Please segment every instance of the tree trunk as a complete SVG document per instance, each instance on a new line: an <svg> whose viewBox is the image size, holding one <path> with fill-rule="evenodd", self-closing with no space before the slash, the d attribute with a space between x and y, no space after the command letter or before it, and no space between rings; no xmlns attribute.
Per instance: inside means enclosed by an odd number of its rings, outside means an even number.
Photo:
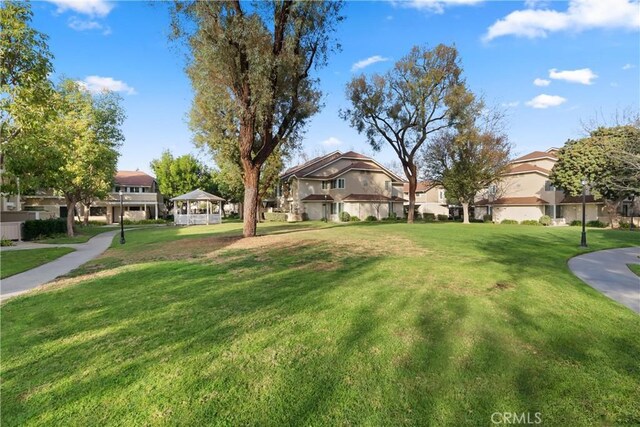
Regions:
<svg viewBox="0 0 640 427"><path fill-rule="evenodd" d="M621 201L619 200L605 200L605 210L607 211L607 215L609 219L609 226L613 229L617 224L618 216L617 211L620 205Z"/></svg>
<svg viewBox="0 0 640 427"><path fill-rule="evenodd" d="M415 171L415 166L411 172L411 174L406 174L409 182L409 203L407 217L407 223L414 223L415 200L415 196L417 185L417 177Z"/></svg>
<svg viewBox="0 0 640 427"><path fill-rule="evenodd" d="M463 222L464 224L468 224L470 223L469 218L469 203L462 202L463 214Z"/></svg>
<svg viewBox="0 0 640 427"><path fill-rule="evenodd" d="M89 205L87 205L83 204L83 220L84 226L88 226L89 219L90 209Z"/></svg>
<svg viewBox="0 0 640 427"><path fill-rule="evenodd" d="M75 200L71 199L67 199L67 236L72 237L74 237L74 228L73 230L74 222L74 216L75 204L76 204Z"/></svg>
<svg viewBox="0 0 640 427"><path fill-rule="evenodd" d="M244 175L244 198L243 209L244 213L243 230L243 237L251 237L256 235L257 226L258 190L260 171L260 167L253 166L249 168L245 168Z"/></svg>

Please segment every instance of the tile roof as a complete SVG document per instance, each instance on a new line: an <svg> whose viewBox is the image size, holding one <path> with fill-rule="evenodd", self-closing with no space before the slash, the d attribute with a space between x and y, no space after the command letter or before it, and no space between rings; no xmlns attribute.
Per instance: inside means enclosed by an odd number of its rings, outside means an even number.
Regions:
<svg viewBox="0 0 640 427"><path fill-rule="evenodd" d="M306 178L319 178L329 180L339 176L345 173L350 170L356 169L375 170L379 170L380 168L372 164L361 161L357 161L350 164L350 165L335 173L331 175L326 176L314 175L307 175Z"/></svg>
<svg viewBox="0 0 640 427"><path fill-rule="evenodd" d="M343 201L348 202L373 201L378 202L382 201L393 202L403 202L407 201L399 197L395 196L390 197L379 194L350 194L343 199Z"/></svg>
<svg viewBox="0 0 640 427"><path fill-rule="evenodd" d="M529 164L520 164L518 165L511 165L508 172L505 174L521 174L525 173L536 172L541 173L548 176L551 172L550 170L533 165Z"/></svg>
<svg viewBox="0 0 640 427"><path fill-rule="evenodd" d="M327 194L311 194L300 200L303 201L334 201L333 197L331 195Z"/></svg>
<svg viewBox="0 0 640 427"><path fill-rule="evenodd" d="M564 204L581 204L582 202L582 197L581 195L579 196L565 196L561 202L559 203ZM587 195L585 198L585 203L601 203L604 201L601 199L597 199L592 195Z"/></svg>
<svg viewBox="0 0 640 427"><path fill-rule="evenodd" d="M152 187L155 180L152 176L140 171L117 171L116 175L114 179L116 185L127 186L139 186Z"/></svg>
<svg viewBox="0 0 640 427"><path fill-rule="evenodd" d="M544 205L549 203L544 200L537 197L506 197L497 199L492 202L486 199L480 201L475 203L476 206L493 205L519 205L523 206L534 205Z"/></svg>
<svg viewBox="0 0 640 427"><path fill-rule="evenodd" d="M527 154L516 159L512 160L512 163L517 163L542 158L549 158L555 160L558 158L552 153L554 152L535 151L532 152Z"/></svg>
<svg viewBox="0 0 640 427"><path fill-rule="evenodd" d="M427 181L422 181L424 182L419 182L417 183L416 192L424 192L428 191L437 185ZM408 193L409 191L409 185L410 184L407 183L403 184L403 192Z"/></svg>
<svg viewBox="0 0 640 427"><path fill-rule="evenodd" d="M291 167L281 174L281 178L285 179L284 178L292 176L303 176L300 172L312 166L319 165L315 167L325 164L341 155L340 151L336 151L326 155L320 156L312 159L302 164Z"/></svg>

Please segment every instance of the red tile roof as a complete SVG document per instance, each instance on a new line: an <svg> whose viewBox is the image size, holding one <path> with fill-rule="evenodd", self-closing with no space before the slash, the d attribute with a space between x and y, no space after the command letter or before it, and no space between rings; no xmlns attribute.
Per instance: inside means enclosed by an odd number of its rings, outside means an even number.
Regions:
<svg viewBox="0 0 640 427"><path fill-rule="evenodd" d="M404 202L407 201L399 197L395 196L390 197L379 194L350 194L343 199L343 201L348 202L359 202L363 201L384 202L384 201L391 202Z"/></svg>
<svg viewBox="0 0 640 427"><path fill-rule="evenodd" d="M530 153L520 157L513 160L512 163L516 163L528 161L541 158L549 158L555 160L557 159L557 156L551 152L538 151L534 151Z"/></svg>
<svg viewBox="0 0 640 427"><path fill-rule="evenodd" d="M493 205L518 205L522 206L535 205L544 205L549 203L537 197L505 197L503 198L499 198L492 202L486 199L480 201L475 203L476 206Z"/></svg>
<svg viewBox="0 0 640 427"><path fill-rule="evenodd" d="M127 186L135 186L152 187L155 181L153 177L143 172L139 171L118 171L114 179L116 185Z"/></svg>
<svg viewBox="0 0 640 427"><path fill-rule="evenodd" d="M559 203L564 204L581 204L582 202L582 197L581 195L579 196L565 196L561 202ZM597 199L592 195L587 195L585 198L585 203L601 203L604 201L601 199Z"/></svg>
<svg viewBox="0 0 640 427"><path fill-rule="evenodd" d="M348 166L337 172L331 175L326 176L314 175L308 175L304 177L309 178L319 178L329 180L339 176L349 171L354 169L375 170L381 170L378 166L368 163L361 161L357 161L352 163Z"/></svg>
<svg viewBox="0 0 640 427"><path fill-rule="evenodd" d="M303 201L332 201L334 200L332 196L327 194L326 195L322 194L311 194L300 200Z"/></svg>
<svg viewBox="0 0 640 427"><path fill-rule="evenodd" d="M426 192L436 186L437 185L427 181L423 181L425 182L419 182L417 183L416 192ZM407 183L403 184L403 192L408 193L409 191L409 185L410 184Z"/></svg>
<svg viewBox="0 0 640 427"><path fill-rule="evenodd" d="M518 165L511 165L507 174L519 174L535 172L543 174L548 176L551 172L550 170L533 165L529 164L520 164Z"/></svg>

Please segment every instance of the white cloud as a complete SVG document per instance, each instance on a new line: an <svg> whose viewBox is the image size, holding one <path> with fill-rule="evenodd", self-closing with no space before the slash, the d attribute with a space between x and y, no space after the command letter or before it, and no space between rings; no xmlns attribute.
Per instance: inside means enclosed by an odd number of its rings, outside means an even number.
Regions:
<svg viewBox="0 0 640 427"><path fill-rule="evenodd" d="M105 35L111 34L111 28L100 23L94 20L84 20L79 18L73 15L68 21L68 26L73 29L77 31L100 30Z"/></svg>
<svg viewBox="0 0 640 427"><path fill-rule="evenodd" d="M557 80L563 80L572 83L578 83L586 85L590 85L593 84L593 80L598 77L591 69L587 68L583 68L583 69L559 71L555 69L549 69L549 78Z"/></svg>
<svg viewBox="0 0 640 427"><path fill-rule="evenodd" d="M625 64L622 68L622 70L626 70L625 71L630 69L635 68L635 65L631 64Z"/></svg>
<svg viewBox="0 0 640 427"><path fill-rule="evenodd" d="M549 80L538 78L536 78L533 82L534 85L537 86L543 87L548 86L550 85L551 81Z"/></svg>
<svg viewBox="0 0 640 427"><path fill-rule="evenodd" d="M402 7L413 8L439 14L444 13L445 8L451 6L457 6L474 5L482 2L484 0L410 0L406 1L391 1L395 4L402 6Z"/></svg>
<svg viewBox="0 0 640 427"><path fill-rule="evenodd" d="M342 144L342 141L335 137L329 137L329 138L321 142L321 144L325 146L334 147Z"/></svg>
<svg viewBox="0 0 640 427"><path fill-rule="evenodd" d="M104 17L108 15L115 5L111 2L106 0L46 0L57 5L57 11L60 13L70 10L82 14L92 16Z"/></svg>
<svg viewBox="0 0 640 427"><path fill-rule="evenodd" d="M527 106L538 109L545 109L551 107L559 106L567 101L566 99L560 96L542 94L535 97L526 103Z"/></svg>
<svg viewBox="0 0 640 427"><path fill-rule="evenodd" d="M362 69L368 66L378 62L384 62L389 60L389 58L386 58L379 55L376 55L354 63L351 69L352 72Z"/></svg>
<svg viewBox="0 0 640 427"><path fill-rule="evenodd" d="M133 87L131 87L124 82L119 80L116 80L111 77L92 76L88 76L82 81L78 81L78 84L85 89L92 93L100 93L104 91L122 92L132 96L137 93Z"/></svg>
<svg viewBox="0 0 640 427"><path fill-rule="evenodd" d="M640 28L640 13L638 13L638 2L633 0L570 0L567 10L563 12L549 9L534 9L520 10L512 12L489 27L482 40L489 41L502 36L511 35L530 38L545 37L551 32L564 31L580 31L598 28L611 28L634 29Z"/></svg>

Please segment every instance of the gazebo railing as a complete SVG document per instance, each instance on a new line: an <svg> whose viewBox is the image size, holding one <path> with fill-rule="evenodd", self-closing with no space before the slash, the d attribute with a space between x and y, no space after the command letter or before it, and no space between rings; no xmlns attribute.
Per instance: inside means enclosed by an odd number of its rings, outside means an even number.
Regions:
<svg viewBox="0 0 640 427"><path fill-rule="evenodd" d="M222 219L220 213L204 214L178 214L174 216L174 220L175 224L180 225L195 225L216 224L221 223Z"/></svg>

